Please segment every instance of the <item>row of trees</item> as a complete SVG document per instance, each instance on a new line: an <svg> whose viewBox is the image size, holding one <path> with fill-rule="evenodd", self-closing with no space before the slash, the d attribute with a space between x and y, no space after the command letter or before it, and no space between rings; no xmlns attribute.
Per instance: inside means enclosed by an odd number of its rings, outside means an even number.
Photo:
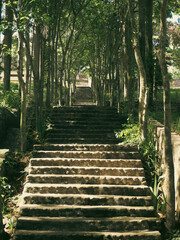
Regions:
<svg viewBox="0 0 180 240"><path fill-rule="evenodd" d="M139 120L142 139L146 139L147 129L147 106L152 106L155 99L155 90L157 86L157 80L162 75L164 87L165 110L166 148L167 159L166 163L167 171L169 203L173 203L174 191L172 178L173 174L172 155L170 140L170 124L169 77L165 60L165 52L167 46L166 19L168 13L175 10L178 5L178 0L169 1L165 0L138 0L134 1L128 0L44 0L5 0L0 2L1 12L1 25L4 36L3 44L0 51L3 55L4 81L4 91L10 90L10 71L17 66L19 84L21 95L21 150L24 151L26 147L26 114L27 106L33 101L35 106L36 124L36 129L40 131L42 119L42 110L44 106L49 107L53 104L64 105L72 105L72 89L75 89L75 82L76 76L80 70L87 66L92 79L92 85L97 105L105 105L108 98L111 106L116 106L121 111L122 102L127 101L129 114L134 114L136 98L139 103ZM167 225L171 228L174 224L174 204L167 204ZM157 75L159 66L162 74ZM15 61L11 50L15 51Z"/></svg>

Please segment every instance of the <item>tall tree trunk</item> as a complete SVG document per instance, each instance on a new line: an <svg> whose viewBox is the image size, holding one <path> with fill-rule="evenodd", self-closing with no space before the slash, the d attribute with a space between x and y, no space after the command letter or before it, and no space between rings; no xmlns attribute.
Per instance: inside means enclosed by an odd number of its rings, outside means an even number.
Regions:
<svg viewBox="0 0 180 240"><path fill-rule="evenodd" d="M5 30L4 35L4 39L3 43L5 47L4 50L4 90L6 91L10 90L10 83L11 65L11 55L12 37L12 28L13 16L13 12L10 6L8 6L8 1L6 0L6 20L8 24L8 28Z"/></svg>
<svg viewBox="0 0 180 240"><path fill-rule="evenodd" d="M27 47L26 49L26 94L30 93L29 92L29 88L31 87L29 87L30 73L30 63L28 53ZM27 31L26 35L26 39L29 49L30 47L30 43L29 45L30 41L29 34Z"/></svg>
<svg viewBox="0 0 180 240"><path fill-rule="evenodd" d="M39 128L39 78L40 56L40 28L37 24L34 35L34 89L35 107L36 125L36 129L38 132Z"/></svg>
<svg viewBox="0 0 180 240"><path fill-rule="evenodd" d="M132 42L132 31L131 24L129 18L129 16L127 16L125 26L125 46L126 64L126 78L127 84L126 82L127 88L127 92L128 110L129 114L133 114L134 112L134 85L133 72L134 56Z"/></svg>
<svg viewBox="0 0 180 240"><path fill-rule="evenodd" d="M50 106L50 94L51 96L50 87L50 68L48 67L48 73L46 87L46 107L49 108ZM50 65L51 56L50 54L51 50L50 41L50 31L49 29L49 33L48 48L48 65L49 67Z"/></svg>
<svg viewBox="0 0 180 240"><path fill-rule="evenodd" d="M58 34L57 32L57 36L55 48L55 104L57 104L58 100Z"/></svg>
<svg viewBox="0 0 180 240"><path fill-rule="evenodd" d="M54 103L54 64L56 63L54 63L55 47L54 41L55 35L54 37L54 32L52 29L51 42L51 103Z"/></svg>
<svg viewBox="0 0 180 240"><path fill-rule="evenodd" d="M146 10L145 5L145 1L147 0L138 0L139 8L139 44L142 60L143 58L144 65L145 63L145 31L146 27L145 20L145 13L146 15L145 8Z"/></svg>
<svg viewBox="0 0 180 240"><path fill-rule="evenodd" d="M164 139L165 159L165 192L167 204L166 205L166 224L168 229L173 229L175 225L175 197L174 174L174 168L172 152L171 137L171 111L170 92L170 88L169 79L166 62L165 56L166 50L167 28L166 24L166 20L167 4L168 0L161 0L161 4L160 25L160 36L159 55L159 59L161 70L163 81L163 87L164 109L164 118L165 134Z"/></svg>
<svg viewBox="0 0 180 240"><path fill-rule="evenodd" d="M63 81L64 71L65 67L66 57L65 53L63 53L63 57L61 65L60 75L60 79L59 94L59 106L63 106Z"/></svg>
<svg viewBox="0 0 180 240"><path fill-rule="evenodd" d="M139 72L140 76L140 84L139 103L139 118L140 130L141 138L142 140L146 139L147 135L147 107L148 95L148 91L146 87L146 73L144 64L143 59L141 55L139 43L139 38L137 30L136 23L134 15L134 4L131 0L127 0L130 13L129 11L129 14L132 28L132 32L135 34L133 35L134 47L135 57Z"/></svg>
<svg viewBox="0 0 180 240"><path fill-rule="evenodd" d="M26 85L23 79L23 43L22 36L23 35L19 34L19 38L18 57L19 57L18 64L18 77L21 93L21 109L20 126L20 134L21 150L23 153L26 149Z"/></svg>
<svg viewBox="0 0 180 240"><path fill-rule="evenodd" d="M145 0L146 6L146 50L146 67L147 79L147 83L149 90L149 105L152 106L153 104L153 85L154 68L153 49L153 28L152 24L153 6L153 0Z"/></svg>

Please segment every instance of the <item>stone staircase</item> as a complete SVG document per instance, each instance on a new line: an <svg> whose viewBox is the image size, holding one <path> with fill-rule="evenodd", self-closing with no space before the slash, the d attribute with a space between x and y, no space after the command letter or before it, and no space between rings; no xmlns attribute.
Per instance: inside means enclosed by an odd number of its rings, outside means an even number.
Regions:
<svg viewBox="0 0 180 240"><path fill-rule="evenodd" d="M93 103L93 92L90 85L88 77L86 74L81 73L80 72L79 77L76 82L76 87L75 96L76 100L74 104L75 105L95 105L95 103Z"/></svg>
<svg viewBox="0 0 180 240"><path fill-rule="evenodd" d="M114 130L120 128L120 117L116 114L112 108L105 108L93 106L78 106L80 107L62 108L54 108L52 112L51 123L47 132L47 143L43 145L35 145L33 155L29 168L29 173L24 190L21 208L14 239L19 240L94 240L160 240L159 225L159 221L154 212L150 191L146 184L143 167L136 147L119 144L115 137Z"/></svg>

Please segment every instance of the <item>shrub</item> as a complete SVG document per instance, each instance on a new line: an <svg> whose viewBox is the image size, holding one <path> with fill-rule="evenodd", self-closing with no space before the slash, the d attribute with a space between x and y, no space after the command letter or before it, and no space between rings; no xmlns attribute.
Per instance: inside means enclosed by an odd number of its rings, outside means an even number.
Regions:
<svg viewBox="0 0 180 240"><path fill-rule="evenodd" d="M12 91L6 91L1 93L0 96L0 107L2 107L6 108L10 110L14 108L18 109L20 108L21 100L20 102L20 97L18 91L14 90L10 90Z"/></svg>

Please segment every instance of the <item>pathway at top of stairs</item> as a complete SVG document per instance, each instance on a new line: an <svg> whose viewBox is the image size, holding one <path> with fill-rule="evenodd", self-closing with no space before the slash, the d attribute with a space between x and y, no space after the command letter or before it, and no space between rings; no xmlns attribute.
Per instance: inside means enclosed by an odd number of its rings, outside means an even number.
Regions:
<svg viewBox="0 0 180 240"><path fill-rule="evenodd" d="M95 105L95 103L93 103L93 92L90 86L89 80L87 75L83 73L81 73L79 74L79 78L76 82L76 86L75 97L76 101L75 101L74 105Z"/></svg>
<svg viewBox="0 0 180 240"><path fill-rule="evenodd" d="M154 212L150 191L146 184L144 172L137 148L119 144L115 137L114 130L120 128L120 121L119 117L112 108L106 108L91 106L78 106L80 107L62 108L54 108L51 117L51 124L47 133L47 142L43 145L35 145L33 155L29 167L29 173L23 194L22 204L14 238L16 240L116 240L160 240L159 225L159 221Z"/></svg>

